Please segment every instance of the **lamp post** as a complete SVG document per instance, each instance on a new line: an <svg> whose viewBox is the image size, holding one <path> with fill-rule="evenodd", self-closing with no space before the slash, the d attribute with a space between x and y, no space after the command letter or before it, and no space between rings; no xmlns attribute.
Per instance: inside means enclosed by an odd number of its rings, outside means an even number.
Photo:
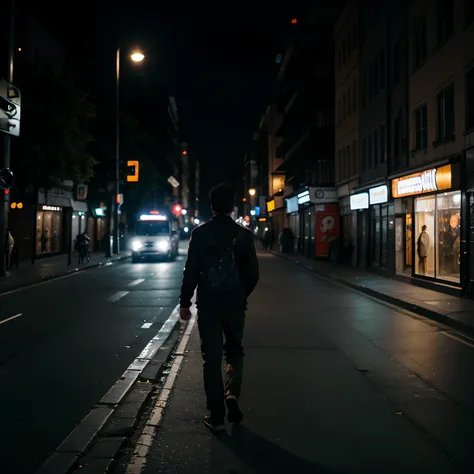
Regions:
<svg viewBox="0 0 474 474"><path fill-rule="evenodd" d="M114 218L113 253L117 254L120 250L119 239L120 239L119 222L119 204L117 201L120 190L120 168L119 164L120 152L120 93L120 45L116 51L116 152L115 175L115 187L114 210ZM142 62L145 58L144 54L138 51L135 51L130 54L130 58L133 62L138 63Z"/></svg>

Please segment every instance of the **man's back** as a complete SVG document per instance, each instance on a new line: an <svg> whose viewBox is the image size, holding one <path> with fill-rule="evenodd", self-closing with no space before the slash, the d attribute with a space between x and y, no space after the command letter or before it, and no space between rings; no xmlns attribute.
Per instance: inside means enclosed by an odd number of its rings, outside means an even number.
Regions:
<svg viewBox="0 0 474 474"><path fill-rule="evenodd" d="M204 284L205 276L216 260L216 255L230 247L235 238L235 243L233 249L240 276L240 288L231 295L223 295L223 300L229 304L229 297L233 304L245 306L248 295L253 291L259 278L258 265L255 248L251 232L238 225L228 215L217 215L212 221L194 230L191 238L183 282L181 297L181 306L186 307L190 302L197 285L198 288L198 299L200 307L219 304L221 299L208 293Z"/></svg>

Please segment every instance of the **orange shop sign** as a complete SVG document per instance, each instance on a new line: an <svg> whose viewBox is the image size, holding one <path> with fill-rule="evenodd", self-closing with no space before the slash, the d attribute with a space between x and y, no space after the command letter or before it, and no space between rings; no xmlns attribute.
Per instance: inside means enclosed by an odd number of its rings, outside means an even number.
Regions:
<svg viewBox="0 0 474 474"><path fill-rule="evenodd" d="M446 165L441 167L427 170L422 172L414 173L400 178L392 179L392 197L397 198L428 193L450 189L452 185L452 176L451 165Z"/></svg>

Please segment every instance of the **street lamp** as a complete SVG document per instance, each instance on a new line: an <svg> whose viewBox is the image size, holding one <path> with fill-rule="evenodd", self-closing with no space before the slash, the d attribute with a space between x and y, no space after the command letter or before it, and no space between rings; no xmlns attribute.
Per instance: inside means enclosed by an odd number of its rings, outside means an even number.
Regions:
<svg viewBox="0 0 474 474"><path fill-rule="evenodd" d="M118 210L119 206L116 202L116 199L120 192L120 172L119 159L120 137L120 121L119 117L120 111L119 93L120 89L120 47L117 47L116 54L116 164L115 183L114 228L113 251L115 254L119 253L120 248L119 243L120 234L119 229L119 217ZM134 51L130 56L131 60L136 63L142 62L145 56L142 52ZM107 249L107 255L109 257L110 247L108 244Z"/></svg>
<svg viewBox="0 0 474 474"><path fill-rule="evenodd" d="M255 196L256 194L256 189L254 188L250 188L249 191L249 195L251 196Z"/></svg>

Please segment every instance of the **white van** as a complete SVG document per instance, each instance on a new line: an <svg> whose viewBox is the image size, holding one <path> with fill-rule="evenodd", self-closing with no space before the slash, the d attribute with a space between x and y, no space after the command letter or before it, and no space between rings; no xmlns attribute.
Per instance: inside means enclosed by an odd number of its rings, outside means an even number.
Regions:
<svg viewBox="0 0 474 474"><path fill-rule="evenodd" d="M177 234L177 224L167 216L156 211L153 213L141 215L135 226L135 231L131 241L132 257L132 262L135 263L146 258L165 258L168 260L172 260L176 258L178 254L179 240Z"/></svg>

